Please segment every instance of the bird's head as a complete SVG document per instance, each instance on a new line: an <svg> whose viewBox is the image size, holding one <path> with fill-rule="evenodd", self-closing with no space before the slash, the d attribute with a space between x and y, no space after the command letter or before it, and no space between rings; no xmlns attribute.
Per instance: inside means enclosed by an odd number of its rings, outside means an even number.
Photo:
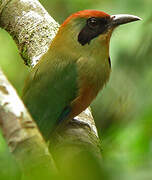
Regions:
<svg viewBox="0 0 152 180"><path fill-rule="evenodd" d="M102 42L107 44L109 47L109 43L111 35L114 29L120 25L139 20L141 19L137 16L125 14L115 15L110 15L101 11L93 10L84 10L75 13L68 17L63 23L59 29L58 36L59 37L63 36L61 37L63 45L67 45L66 44L67 41L69 47L75 44L75 48L76 46L83 47L88 47L93 44L98 44Z"/></svg>

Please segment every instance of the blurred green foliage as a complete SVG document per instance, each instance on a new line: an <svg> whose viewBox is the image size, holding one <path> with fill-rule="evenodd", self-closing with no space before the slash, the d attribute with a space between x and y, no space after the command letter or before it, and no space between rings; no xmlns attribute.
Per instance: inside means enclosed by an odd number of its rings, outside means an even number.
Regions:
<svg viewBox="0 0 152 180"><path fill-rule="evenodd" d="M8 146L7 146L5 141L1 135L1 130L0 132L0 179L3 180L17 180L21 178L21 173L19 167L16 162L14 158L10 152L9 151Z"/></svg>
<svg viewBox="0 0 152 180"><path fill-rule="evenodd" d="M51 1L45 0L40 1L57 22L62 23L65 18L75 11L86 9L95 9L102 10L110 14L116 14L125 13L137 15L143 19L143 21L124 25L115 31L111 40L111 49L112 71L110 81L99 95L92 105L92 109L98 129L99 134L102 140L102 154L103 158L102 167L108 175L108 179L139 180L148 180L152 179L152 174L151 170L152 166L152 96L152 26L152 14L151 10L152 4L152 0L114 0L116 1L110 0L72 0L53 0ZM16 46L12 39L4 30L0 30L0 65L8 78L21 95L23 84L28 71L20 57ZM0 139L0 148L2 145Z"/></svg>

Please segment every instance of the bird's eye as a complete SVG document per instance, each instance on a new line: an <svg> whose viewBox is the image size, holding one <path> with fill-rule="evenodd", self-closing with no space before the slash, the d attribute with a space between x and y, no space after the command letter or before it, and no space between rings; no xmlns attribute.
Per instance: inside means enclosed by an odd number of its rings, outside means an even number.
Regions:
<svg viewBox="0 0 152 180"><path fill-rule="evenodd" d="M94 18L89 18L87 21L88 26L91 28L95 28L98 24L98 23L97 19L93 17Z"/></svg>

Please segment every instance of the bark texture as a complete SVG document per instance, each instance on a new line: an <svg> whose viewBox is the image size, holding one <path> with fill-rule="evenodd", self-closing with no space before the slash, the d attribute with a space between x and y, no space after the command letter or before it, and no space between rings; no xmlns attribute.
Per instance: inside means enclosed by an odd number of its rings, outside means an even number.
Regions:
<svg viewBox="0 0 152 180"><path fill-rule="evenodd" d="M50 43L54 37L58 29L59 25L47 12L42 6L39 2L38 0L1 0L0 3L0 26L6 30L12 36L16 43L18 47L20 53L26 65L30 66L34 66L40 58L48 49Z"/></svg>
<svg viewBox="0 0 152 180"><path fill-rule="evenodd" d="M27 111L22 102L19 98L16 92L5 77L1 70L0 72L0 126L2 130L3 135L8 145L10 152L12 152L22 171L26 178L24 179L29 179L33 176L36 176L37 172L37 168L41 167L42 172L46 172L44 174L47 172L54 172L55 168L55 164L54 163L51 155L49 152L48 148L39 132L37 127L36 125ZM47 176L52 176L52 173L51 173Z"/></svg>

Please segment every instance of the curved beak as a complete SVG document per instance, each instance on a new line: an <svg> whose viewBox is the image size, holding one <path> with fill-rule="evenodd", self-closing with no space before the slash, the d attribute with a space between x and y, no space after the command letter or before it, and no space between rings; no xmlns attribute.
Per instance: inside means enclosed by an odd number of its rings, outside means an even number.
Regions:
<svg viewBox="0 0 152 180"><path fill-rule="evenodd" d="M111 15L111 24L110 22L111 26L112 27L116 27L123 24L129 23L134 21L143 20L137 16L126 14L119 14L117 15Z"/></svg>

